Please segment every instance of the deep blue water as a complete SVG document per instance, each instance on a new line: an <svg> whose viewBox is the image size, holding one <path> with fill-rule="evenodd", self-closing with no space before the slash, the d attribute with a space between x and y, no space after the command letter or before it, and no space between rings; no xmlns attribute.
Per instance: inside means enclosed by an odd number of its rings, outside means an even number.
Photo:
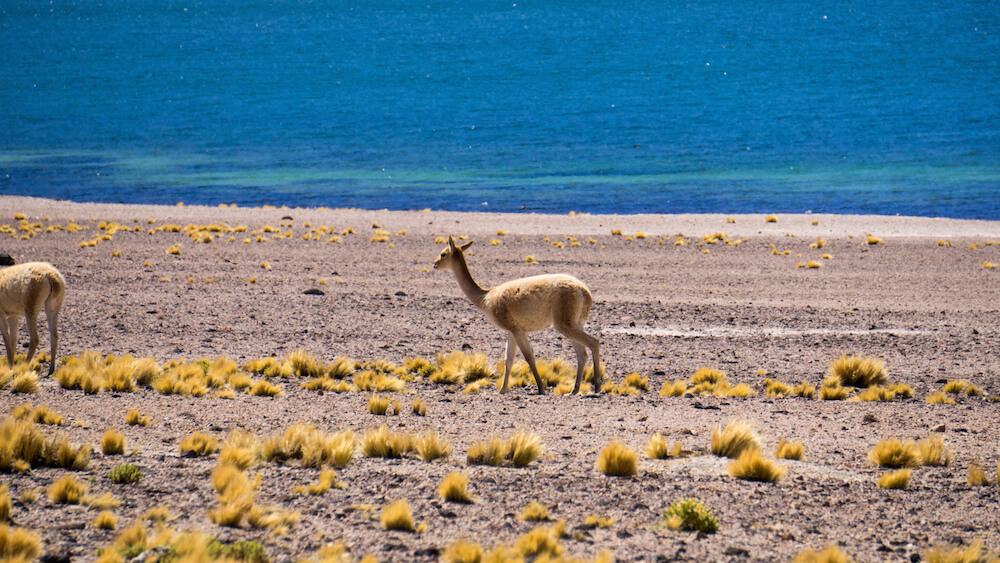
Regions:
<svg viewBox="0 0 1000 563"><path fill-rule="evenodd" d="M432 2L221 0L40 1L0 0L0 193L112 202L277 204L366 208L615 212L844 212L1000 219L1000 0L734 1L691 2L481 1Z"/></svg>

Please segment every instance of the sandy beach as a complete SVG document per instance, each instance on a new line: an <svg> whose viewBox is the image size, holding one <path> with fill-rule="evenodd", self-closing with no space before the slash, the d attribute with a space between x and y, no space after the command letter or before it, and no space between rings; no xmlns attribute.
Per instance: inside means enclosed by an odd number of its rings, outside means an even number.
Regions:
<svg viewBox="0 0 1000 563"><path fill-rule="evenodd" d="M619 561L789 561L800 551L835 544L857 561L916 561L933 544L982 542L1000 550L997 467L1000 456L1000 366L1000 267L1000 222L881 216L765 215L559 215L90 204L0 195L0 249L20 262L49 261L63 273L68 287L60 322L59 356L78 356L86 350L158 361L281 358L301 348L325 364L340 356L396 363L458 350L502 360L506 336L463 296L452 274L431 268L448 234L475 242L467 255L472 275L484 287L533 274L565 272L585 281L595 299L586 330L600 339L607 377L618 384L631 372L648 379L647 390L630 396L605 393L536 396L532 387L517 387L503 396L492 386L475 393L418 378L390 396L407 406L397 417L369 414L370 391L320 392L303 388L304 378L279 378L282 396L169 396L144 386L130 392L83 393L41 374L35 394L0 389L0 408L5 413L26 402L46 406L66 419L60 427L42 426L43 432L95 447L88 469L71 473L88 484L90 496L110 493L121 499L115 531L94 527L95 510L52 502L43 492L68 470L42 467L2 476L13 500L12 521L39 534L46 558L87 561L152 507L168 506L170 529L206 533L222 541L258 540L272 561L297 561L340 539L357 558L370 553L381 561L434 561L457 539L510 546L538 524L517 518L530 500L545 504L552 522L564 519L563 555L590 560L607 549ZM335 475L342 486L316 496L294 494L293 487L315 482L320 471L297 463L261 463L257 503L299 512L299 520L283 532L213 524L205 514L217 503L210 478L219 456L181 457L180 439L199 430L222 440L234 428L264 439L301 421L328 432L351 429L360 435L383 424L399 432L437 431L451 442L451 456L437 461L356 457ZM844 353L883 359L890 382L910 385L914 397L883 402L855 402L766 396L764 378L821 386L830 363ZM726 472L730 460L709 454L711 429L741 418L757 428L767 458L781 439L804 443L802 460L776 460L787 472L776 484L738 480ZM938 433L953 456L948 466L914 468L908 490L883 490L876 482L885 471L868 460L868 452L883 439L919 440ZM539 434L545 454L525 468L468 465L465 452L476 442L524 429ZM751 397L659 396L663 383L689 379L702 366L724 371L730 383L751 386ZM674 500L697 497L719 520L718 532L707 535L668 529L661 514ZM600 450L616 439L639 453L639 470L633 477L608 477L594 467ZM576 360L571 345L552 329L530 335L536 358ZM386 531L378 520L383 507L406 498L421 532ZM454 470L466 473L475 504L445 503L436 491L443 477ZM641 455L649 436L659 432L688 453L679 459L653 460ZM925 397L958 379L980 388L983 395L951 394L955 404L927 404ZM97 444L108 427L126 435L128 457L104 455ZM122 462L140 466L143 479L132 485L112 484L106 474ZM993 485L971 487L966 477L971 463L981 463ZM125 425L125 412L137 408L154 422L146 427ZM417 396L427 404L427 416L414 416L407 407ZM590 515L614 519L608 528L586 525ZM26 489L43 493L30 504L21 497ZM22 321L19 352L29 338Z"/></svg>

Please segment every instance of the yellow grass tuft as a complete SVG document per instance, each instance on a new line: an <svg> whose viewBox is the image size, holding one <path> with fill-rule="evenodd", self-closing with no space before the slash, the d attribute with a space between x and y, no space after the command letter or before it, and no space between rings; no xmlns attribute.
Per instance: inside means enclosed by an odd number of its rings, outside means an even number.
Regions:
<svg viewBox="0 0 1000 563"><path fill-rule="evenodd" d="M411 407L411 410L414 415L421 416L426 416L427 408L426 403L418 397L413 400Z"/></svg>
<svg viewBox="0 0 1000 563"><path fill-rule="evenodd" d="M467 454L467 463L471 465L485 465L498 466L503 462L505 455L505 447L503 442L497 437L491 437L485 442L476 442L470 445Z"/></svg>
<svg viewBox="0 0 1000 563"><path fill-rule="evenodd" d="M801 460L804 452L804 447L802 442L789 442L782 438L779 442L774 453L775 458L782 459Z"/></svg>
<svg viewBox="0 0 1000 563"><path fill-rule="evenodd" d="M694 498L687 498L680 501L673 502L663 513L667 527L674 530L683 530L698 531L708 534L716 532L718 528L718 521L702 503Z"/></svg>
<svg viewBox="0 0 1000 563"><path fill-rule="evenodd" d="M831 386L823 385L820 390L820 400L844 400L849 393L848 389L839 385Z"/></svg>
<svg viewBox="0 0 1000 563"><path fill-rule="evenodd" d="M38 377L37 373L33 371L29 371L16 376L11 383L11 392L18 393L31 394L38 392Z"/></svg>
<svg viewBox="0 0 1000 563"><path fill-rule="evenodd" d="M89 510L105 511L109 511L119 507L121 504L121 499L109 493L105 493L95 498L91 498L88 503Z"/></svg>
<svg viewBox="0 0 1000 563"><path fill-rule="evenodd" d="M974 460L969 463L967 480L970 486L984 486L989 485L989 480L981 464L977 461Z"/></svg>
<svg viewBox="0 0 1000 563"><path fill-rule="evenodd" d="M58 480L49 487L47 491L47 495L53 502L61 504L81 504L85 498L87 486L79 482L71 475L66 475Z"/></svg>
<svg viewBox="0 0 1000 563"><path fill-rule="evenodd" d="M449 545L444 551L441 556L442 563L481 563L485 560L482 548L479 544L460 539Z"/></svg>
<svg viewBox="0 0 1000 563"><path fill-rule="evenodd" d="M722 457L737 458L746 449L760 449L760 443L759 438L750 423L744 420L735 420L728 423L724 430L717 426L713 428L711 438L711 451L714 455Z"/></svg>
<svg viewBox="0 0 1000 563"><path fill-rule="evenodd" d="M548 511L547 507L536 501L532 501L523 508L518 518L524 521L545 521L549 519Z"/></svg>
<svg viewBox="0 0 1000 563"><path fill-rule="evenodd" d="M380 520L383 526L387 530L397 530L413 532L415 529L412 512L406 500L402 499L384 508L381 514Z"/></svg>
<svg viewBox="0 0 1000 563"><path fill-rule="evenodd" d="M182 456L187 457L200 457L213 454L217 450L218 442L216 438L210 435L197 431L182 439L179 444L179 449Z"/></svg>
<svg viewBox="0 0 1000 563"><path fill-rule="evenodd" d="M916 449L913 442L908 441L904 443L897 439L891 439L889 440L884 440L878 444L869 452L868 456L869 460L879 466L897 469L902 468L914 467L918 465L919 461Z"/></svg>
<svg viewBox="0 0 1000 563"><path fill-rule="evenodd" d="M606 475L613 476L632 476L637 472L638 458L636 452L632 450L622 443L617 441L613 441L607 446L602 451L598 457L596 464L599 471Z"/></svg>
<svg viewBox="0 0 1000 563"><path fill-rule="evenodd" d="M115 528L117 524L117 518L111 511L101 511L93 522L93 526L97 528L110 530Z"/></svg>
<svg viewBox="0 0 1000 563"><path fill-rule="evenodd" d="M460 472L452 472L445 476L442 480L438 490L441 497L450 502L471 503L473 502L471 497L467 491L468 477Z"/></svg>
<svg viewBox="0 0 1000 563"><path fill-rule="evenodd" d="M450 443L447 439L443 439L436 431L428 431L414 441L414 446L417 454L423 461L430 462L440 458L447 458L450 454Z"/></svg>
<svg viewBox="0 0 1000 563"><path fill-rule="evenodd" d="M682 448L680 442L676 442L674 446L670 447L668 441L661 433L658 432L651 436L644 449L646 457L650 459L666 459L679 456Z"/></svg>
<svg viewBox="0 0 1000 563"><path fill-rule="evenodd" d="M912 388L908 385L904 383L897 383L889 385L889 390L893 392L897 397L908 399L913 397L914 393Z"/></svg>
<svg viewBox="0 0 1000 563"><path fill-rule="evenodd" d="M776 223L777 221L777 216L773 214L765 216L765 217L764 221L768 223Z"/></svg>
<svg viewBox="0 0 1000 563"><path fill-rule="evenodd" d="M945 393L959 394L963 393L969 384L963 380L951 380L944 385L942 389Z"/></svg>
<svg viewBox="0 0 1000 563"><path fill-rule="evenodd" d="M701 367L692 376L690 381L691 385L698 385L702 383L706 383L716 384L727 380L726 374L719 370L706 367Z"/></svg>
<svg viewBox="0 0 1000 563"><path fill-rule="evenodd" d="M881 402L887 402L892 401L895 397L895 393L888 388L876 385L865 389L860 392L850 400L870 402L874 401Z"/></svg>
<svg viewBox="0 0 1000 563"><path fill-rule="evenodd" d="M803 551L796 555L792 563L850 563L851 559L837 545L831 545L819 552L810 549Z"/></svg>
<svg viewBox="0 0 1000 563"><path fill-rule="evenodd" d="M687 389L687 381L680 380L675 382L665 381L659 393L660 396L664 396L679 397L684 395Z"/></svg>
<svg viewBox="0 0 1000 563"><path fill-rule="evenodd" d="M6 483L0 486L0 523L5 523L10 521L12 510L12 502L9 493L9 485Z"/></svg>
<svg viewBox="0 0 1000 563"><path fill-rule="evenodd" d="M228 464L236 467L241 470L245 470L257 464L262 456L261 445L255 436L242 430L234 429L229 432L224 440L220 451L219 460L220 465Z"/></svg>
<svg viewBox="0 0 1000 563"><path fill-rule="evenodd" d="M923 560L929 563L993 563L999 559L997 553L984 553L982 541L977 539L967 547L957 546L943 546L939 545L929 548L922 553Z"/></svg>
<svg viewBox="0 0 1000 563"><path fill-rule="evenodd" d="M791 391L793 395L809 399L813 399L815 395L815 388L816 387L805 381L803 381Z"/></svg>
<svg viewBox="0 0 1000 563"><path fill-rule="evenodd" d="M871 245L881 245L886 244L884 240L878 237L870 235L866 237L866 244Z"/></svg>
<svg viewBox="0 0 1000 563"><path fill-rule="evenodd" d="M367 431L361 442L362 453L367 457L394 458L399 458L413 449L413 439L411 435L404 433L392 433L385 424L376 429Z"/></svg>
<svg viewBox="0 0 1000 563"><path fill-rule="evenodd" d="M280 385L273 384L266 380L259 380L252 385L251 387L247 388L247 393L253 396L260 396L275 397L283 395L283 391Z"/></svg>
<svg viewBox="0 0 1000 563"><path fill-rule="evenodd" d="M25 528L0 525L0 558L13 563L34 561L42 551L42 542L37 535Z"/></svg>
<svg viewBox="0 0 1000 563"><path fill-rule="evenodd" d="M332 487L336 485L335 480L335 472L331 469L322 469L319 476L318 482L307 486L296 487L293 492L300 494L307 494L313 496L317 496L323 494Z"/></svg>
<svg viewBox="0 0 1000 563"><path fill-rule="evenodd" d="M942 391L936 391L926 396L925 402L929 404L953 404L955 403L954 399L950 397Z"/></svg>
<svg viewBox="0 0 1000 563"><path fill-rule="evenodd" d="M138 409L131 409L126 414L125 420L126 424L134 426L136 425L143 426L147 426L151 424L151 421L148 416L143 416Z"/></svg>
<svg viewBox="0 0 1000 563"><path fill-rule="evenodd" d="M784 475L785 469L762 457L759 448L748 448L743 451L736 460L729 464L727 469L730 474L739 479L746 480L775 483Z"/></svg>
<svg viewBox="0 0 1000 563"><path fill-rule="evenodd" d="M831 363L828 369L830 376L838 378L841 385L853 387L867 387L884 384L887 379L884 362L878 359L859 356L842 355Z"/></svg>
<svg viewBox="0 0 1000 563"><path fill-rule="evenodd" d="M534 528L517 539L514 549L523 556L534 556L536 561L547 561L555 559L562 553L562 547L558 542L564 531L564 528L558 522L551 526ZM504 561L515 560L509 557L500 559Z"/></svg>
<svg viewBox="0 0 1000 563"><path fill-rule="evenodd" d="M376 415L386 415L390 404L390 397L380 396L372 393L367 404L369 413Z"/></svg>
<svg viewBox="0 0 1000 563"><path fill-rule="evenodd" d="M124 454L125 448L125 439L124 435L114 430L109 428L102 436L100 440L100 446L104 455L120 455Z"/></svg>
<svg viewBox="0 0 1000 563"><path fill-rule="evenodd" d="M506 453L505 457L511 461L514 466L520 468L528 465L542 454L544 447L540 438L536 433L522 430L517 432L508 439L506 446Z"/></svg>
<svg viewBox="0 0 1000 563"><path fill-rule="evenodd" d="M911 473L911 469L903 469L893 472L888 472L881 475L878 480L878 486L882 488L891 489L907 489Z"/></svg>
<svg viewBox="0 0 1000 563"><path fill-rule="evenodd" d="M945 449L942 438L939 435L933 434L928 437L917 442L915 446L919 464L925 466L949 466L951 459L951 452Z"/></svg>

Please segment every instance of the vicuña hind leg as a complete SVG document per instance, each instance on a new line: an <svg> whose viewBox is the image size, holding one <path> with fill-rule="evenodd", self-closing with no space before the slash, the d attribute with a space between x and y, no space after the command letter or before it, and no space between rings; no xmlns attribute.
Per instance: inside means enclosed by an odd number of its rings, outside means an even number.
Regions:
<svg viewBox="0 0 1000 563"><path fill-rule="evenodd" d="M58 311L48 311L46 315L50 337L50 358L49 375L54 374L54 367L56 359L58 339L58 331L57 327L58 321Z"/></svg>
<svg viewBox="0 0 1000 563"><path fill-rule="evenodd" d="M583 344L574 341L572 344L576 352L578 364L576 379L572 394L578 394L580 390L584 375L586 360L587 362L587 349Z"/></svg>
<svg viewBox="0 0 1000 563"><path fill-rule="evenodd" d="M538 394L544 394L547 386L541 378L536 366L531 347L524 332L511 333L512 334L527 362L538 387Z"/></svg>
<svg viewBox="0 0 1000 563"><path fill-rule="evenodd" d="M18 336L18 321L19 319L17 315L9 315L6 320L7 326L7 330L5 336L5 341L7 349L8 364L13 368L17 344ZM1 318L0 322L4 322Z"/></svg>
<svg viewBox="0 0 1000 563"><path fill-rule="evenodd" d="M584 332L582 328L578 326L565 326L556 328L572 342L577 353L578 363L577 379L575 385L573 393L577 393L582 384L583 376L586 360L586 347L591 350L593 357L593 367L594 371L593 384L595 391L599 391L603 380L603 375L600 370L600 362L599 341L595 338Z"/></svg>
<svg viewBox="0 0 1000 563"><path fill-rule="evenodd" d="M505 370L501 390L500 388L500 393L506 393L509 389L509 378L516 353L518 347L513 335L509 333L508 336L505 353L506 354L505 363Z"/></svg>
<svg viewBox="0 0 1000 563"><path fill-rule="evenodd" d="M0 315L0 332L2 335L9 366L13 367L14 359L14 354L16 342L16 339L12 339L8 329L8 322L6 317Z"/></svg>
<svg viewBox="0 0 1000 563"><path fill-rule="evenodd" d="M29 346L26 359L29 364L37 350L39 342L38 327L38 313L29 312L26 316L26 322L29 334Z"/></svg>

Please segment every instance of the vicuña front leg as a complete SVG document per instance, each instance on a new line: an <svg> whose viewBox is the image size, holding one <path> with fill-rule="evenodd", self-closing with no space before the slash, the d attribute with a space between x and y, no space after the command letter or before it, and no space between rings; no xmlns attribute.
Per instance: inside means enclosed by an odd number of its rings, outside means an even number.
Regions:
<svg viewBox="0 0 1000 563"><path fill-rule="evenodd" d="M8 328L8 322L6 316L0 316L0 333L2 333L7 358L9 366L13 368L14 359L14 355L16 342L11 339Z"/></svg>
<svg viewBox="0 0 1000 563"><path fill-rule="evenodd" d="M528 341L525 333L516 331L513 335L527 362L538 387L538 394L544 394L546 390L546 386L544 382L541 378L536 366L532 350Z"/></svg>
<svg viewBox="0 0 1000 563"><path fill-rule="evenodd" d="M514 338L513 334L508 334L508 338L505 352L506 356L505 361L505 370L501 390L500 388L500 393L506 393L509 389L509 378L514 361L517 349L517 344Z"/></svg>

